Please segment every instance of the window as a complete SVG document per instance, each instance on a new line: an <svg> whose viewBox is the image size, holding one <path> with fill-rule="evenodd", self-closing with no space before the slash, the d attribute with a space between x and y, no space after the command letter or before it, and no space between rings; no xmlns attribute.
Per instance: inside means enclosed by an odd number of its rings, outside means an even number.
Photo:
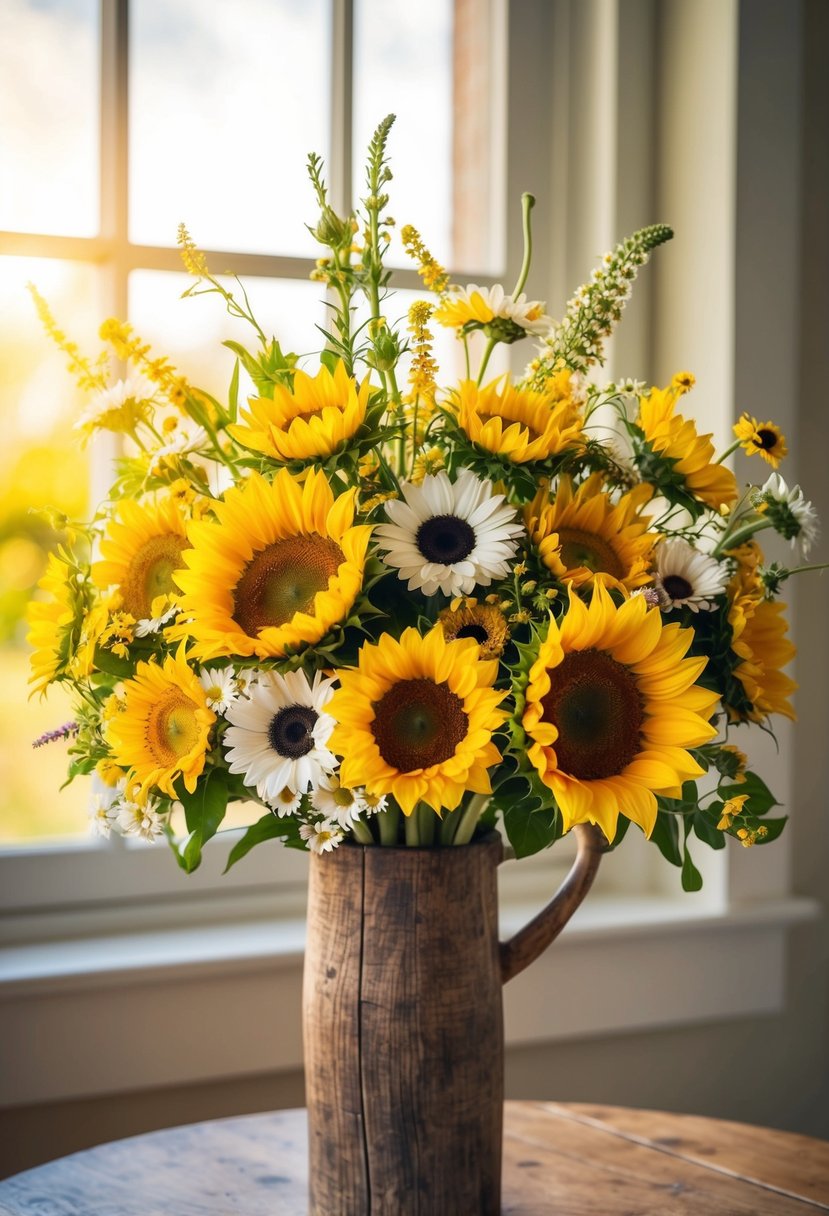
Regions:
<svg viewBox="0 0 829 1216"><path fill-rule="evenodd" d="M11 577L0 607L4 629L0 666L8 692L2 712L4 800L0 813L4 906L18 908L104 902L164 890L182 899L182 880L165 849L88 839L84 780L57 794L66 767L62 744L29 751L31 742L70 716L59 688L44 701L27 702L23 609L56 533L27 510L52 507L81 518L107 487L110 452L103 443L86 451L72 425L81 404L61 354L42 333L24 287L33 280L69 338L90 354L98 351L97 326L107 315L125 316L157 353L168 355L196 384L224 395L233 365L220 341L242 335L214 297L178 300L187 283L174 242L183 219L214 269L232 268L244 278L255 311L288 349L302 350L326 314L318 285L308 280L318 248L306 228L314 200L302 169L309 150L323 154L332 194L343 204L361 191L364 151L374 126L388 110L398 115L390 146L395 171L394 200L400 224L414 218L431 245L459 269L484 280L502 270L502 224L495 200L500 137L491 120L503 107L504 68L475 74L469 67L483 51L489 66L504 60L504 5L490 0L427 0L415 8L366 0L239 0L232 13L218 0L187 0L173 9L161 0L11 0L0 67L1 148L7 168L0 198L0 306L2 314L3 415L10 433L2 457L5 486L0 565ZM255 903L278 870L287 888L303 879L303 858L279 849L279 860L252 856L218 887L229 899L242 888ZM217 843L201 874L185 886L188 898L215 882L227 850ZM401 316L419 281L398 246ZM456 197L485 199L453 230ZM42 70L21 75L16 66L33 53ZM475 143L475 164L460 155Z"/></svg>

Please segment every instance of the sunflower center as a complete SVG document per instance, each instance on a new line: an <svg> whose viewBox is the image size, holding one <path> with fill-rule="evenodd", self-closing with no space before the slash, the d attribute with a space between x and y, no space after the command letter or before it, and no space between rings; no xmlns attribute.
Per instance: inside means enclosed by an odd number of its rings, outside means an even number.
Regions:
<svg viewBox="0 0 829 1216"><path fill-rule="evenodd" d="M177 592L172 577L173 573L182 566L181 553L188 545L187 539L179 533L169 533L152 537L141 545L131 560L126 578L120 589L124 610L138 620L150 618L153 600L157 597Z"/></svg>
<svg viewBox="0 0 829 1216"><path fill-rule="evenodd" d="M292 759L297 759L309 753L314 747L313 729L318 719L318 713L311 707L299 705L292 705L280 709L273 717L268 728L268 739L271 746L279 755Z"/></svg>
<svg viewBox="0 0 829 1216"><path fill-rule="evenodd" d="M777 443L777 436L775 432L767 428L760 428L756 433L761 448L766 451L772 451Z"/></svg>
<svg viewBox="0 0 829 1216"><path fill-rule="evenodd" d="M467 736L468 722L462 700L445 685L425 677L396 682L374 706L375 716L371 729L383 760L398 771L407 772L442 763L453 755L457 746Z"/></svg>
<svg viewBox="0 0 829 1216"><path fill-rule="evenodd" d="M467 521L453 515L433 516L421 524L416 535L416 543L419 550L427 561L438 564L449 565L462 561L474 550L476 542L475 532Z"/></svg>
<svg viewBox="0 0 829 1216"><path fill-rule="evenodd" d="M167 766L194 750L199 740L199 726L195 711L197 707L193 701L179 692L174 692L153 707L147 720L146 739L148 749L156 760Z"/></svg>
<svg viewBox="0 0 829 1216"><path fill-rule="evenodd" d="M255 637L265 628L282 625L291 620L297 612L312 612L314 596L328 587L329 579L336 574L340 565L345 559L342 549L330 538L312 534L294 536L278 540L255 554L242 573L234 591L234 620L248 636Z"/></svg>
<svg viewBox="0 0 829 1216"><path fill-rule="evenodd" d="M459 629L455 635L456 638L472 638L477 642L482 645L488 641L489 637L488 631L480 624L471 623L463 626Z"/></svg>
<svg viewBox="0 0 829 1216"><path fill-rule="evenodd" d="M609 574L615 578L622 579L626 572L618 556L609 543L595 534L571 528L562 528L558 530L561 543L561 560L569 571L582 566L593 572L601 572Z"/></svg>
<svg viewBox="0 0 829 1216"><path fill-rule="evenodd" d="M553 723L559 732L554 744L559 770L581 780L596 780L620 774L637 754L641 746L640 732L644 716L641 696L634 677L629 670L604 652L589 649L567 653L561 664L549 670L551 688L541 701L545 721Z"/></svg>
<svg viewBox="0 0 829 1216"><path fill-rule="evenodd" d="M693 595L693 586L682 576L675 574L670 574L662 580L662 584L666 593L671 599L676 601L686 599Z"/></svg>

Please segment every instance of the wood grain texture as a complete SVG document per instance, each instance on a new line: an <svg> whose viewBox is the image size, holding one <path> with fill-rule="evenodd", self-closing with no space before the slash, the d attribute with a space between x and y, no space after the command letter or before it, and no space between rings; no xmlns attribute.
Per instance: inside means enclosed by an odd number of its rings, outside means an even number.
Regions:
<svg viewBox="0 0 829 1216"><path fill-rule="evenodd" d="M532 963L555 940L589 892L608 842L601 831L592 824L577 824L573 830L577 843L577 855L569 873L552 899L533 919L508 941L500 945L502 980L505 984Z"/></svg>
<svg viewBox="0 0 829 1216"><path fill-rule="evenodd" d="M367 1216L496 1216L500 1209L500 1156L503 1089L503 1016L498 945L496 869L502 854L501 838L495 836L462 850L351 848L312 861L312 886L309 901L309 941L319 939L306 962L304 1024L310 1135L311 1212L316 1216L338 1216L352 1212ZM337 1113L346 1105L358 1105L360 1114L345 1126ZM362 859L359 874L352 860L340 867L341 855ZM348 897L337 893L339 884L351 887ZM352 945L346 970L344 941Z"/></svg>
<svg viewBox="0 0 829 1216"><path fill-rule="evenodd" d="M829 1209L829 1143L804 1137L699 1117L595 1106L507 1101L504 1110L503 1216L818 1216ZM285 1111L172 1129L103 1146L37 1168L0 1183L0 1216L277 1216L304 1216L308 1212L306 1119L304 1111ZM364 1212L342 1205L338 1216L364 1216ZM455 1216L479 1216L476 1211L460 1211Z"/></svg>

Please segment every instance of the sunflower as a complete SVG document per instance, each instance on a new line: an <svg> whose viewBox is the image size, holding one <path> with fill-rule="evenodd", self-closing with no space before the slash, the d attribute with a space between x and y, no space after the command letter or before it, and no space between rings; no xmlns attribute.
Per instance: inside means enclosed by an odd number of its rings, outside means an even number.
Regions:
<svg viewBox="0 0 829 1216"><path fill-rule="evenodd" d="M587 606L571 588L569 607L560 625L551 619L549 631L529 672L522 723L529 740L528 757L556 799L567 830L576 823L591 822L600 826L609 841L615 837L619 812L640 825L648 836L653 830L657 812L656 793L678 798L683 782L700 776L703 771L686 749L705 743L717 733L709 723L718 695L694 683L708 661L704 658L684 658L695 635L677 624L663 625L659 610L648 606L643 596L632 597L617 608L607 591L598 583Z"/></svg>
<svg viewBox="0 0 829 1216"><path fill-rule="evenodd" d="M358 389L356 380L348 376L343 363L338 361L333 376L324 365L313 379L299 368L294 373L292 390L276 382L273 398L250 398L250 409L241 415L247 425L230 425L227 431L242 445L279 461L306 460L329 456L355 435L364 423L371 387L367 376Z"/></svg>
<svg viewBox="0 0 829 1216"><path fill-rule="evenodd" d="M92 565L92 579L100 588L117 587L123 610L140 622L149 621L160 614L152 612L157 600L165 601L176 594L172 573L182 566L182 553L188 546L185 519L176 501L169 497L155 503L140 504L129 499L122 499L100 545L103 560Z"/></svg>
<svg viewBox="0 0 829 1216"><path fill-rule="evenodd" d="M755 571L749 568L740 568L736 573L729 588L730 607L727 618L732 632L731 647L738 660L734 671L750 706L725 704L731 721L746 720L758 722L773 713L779 713L794 720L795 714L789 698L796 688L797 684L780 670L796 655L795 647L787 636L788 627L784 618L785 606L779 602L770 602L763 597L762 585Z"/></svg>
<svg viewBox="0 0 829 1216"><path fill-rule="evenodd" d="M38 588L49 596L49 600L34 600L28 605L27 618L30 629L26 640L31 647L29 683L33 684L32 695L37 692L44 694L48 686L64 671L71 657L71 636L78 619L79 609L77 584L71 566L50 552L45 571L38 583Z"/></svg>
<svg viewBox="0 0 829 1216"><path fill-rule="evenodd" d="M614 504L604 491L602 475L596 472L576 489L570 476L561 476L555 499L551 499L547 489L543 487L524 511L528 533L543 562L557 578L578 587L599 584L626 592L649 582L652 550L659 536L647 531L651 518L641 515L641 510L652 495L651 487L641 484L624 495Z"/></svg>
<svg viewBox="0 0 829 1216"><path fill-rule="evenodd" d="M421 800L436 811L456 809L464 792L491 793L487 768L499 762L500 755L490 736L507 716L498 706L504 695L491 687L497 673L497 661L480 661L477 643L472 639L446 641L442 629L432 629L425 637L409 627L398 640L386 633L377 644L364 644L359 653L358 668L340 672L341 688L335 692L326 710L338 723L330 739L330 749L343 756L340 773L342 783L351 788L364 786L367 796L393 795L406 815L410 814Z"/></svg>
<svg viewBox="0 0 829 1216"><path fill-rule="evenodd" d="M167 655L162 666L155 662L138 662L135 677L123 683L123 710L108 720L106 734L112 761L128 771L127 788L130 796L143 803L153 787L172 798L178 797L174 783L180 776L187 790L193 794L205 763L209 732L217 718L208 705L205 692L197 676L189 666L181 648L176 656Z"/></svg>
<svg viewBox="0 0 829 1216"><path fill-rule="evenodd" d="M216 521L192 522L188 534L193 546L183 554L187 568L177 571L175 578L183 593L181 603L183 618L190 618L181 629L194 639L193 655L201 660L230 655L267 657L283 656L291 649L318 642L332 627L347 618L362 586L366 552L371 529L369 525L353 526L356 490L351 489L336 499L322 471L310 470L300 484L283 468L271 484L255 472L240 486L231 488L215 507Z"/></svg>
<svg viewBox="0 0 829 1216"><path fill-rule="evenodd" d="M476 586L486 586L506 576L523 529L503 494L494 494L493 483L479 478L469 469L460 470L454 483L444 471L425 477L420 486L405 481L400 487L405 501L388 501L384 511L391 522L377 527L375 534L387 565L397 569L399 579L407 580L408 590L420 589L428 596L439 592L448 595L470 594Z"/></svg>
<svg viewBox="0 0 829 1216"><path fill-rule="evenodd" d="M496 380L481 389L474 381L466 380L461 383L455 406L459 426L469 440L477 446L517 464L544 460L578 444L582 433L582 416L580 403L574 398L570 371L563 371L553 377L542 392L515 388L507 380L501 388Z"/></svg>
<svg viewBox="0 0 829 1216"><path fill-rule="evenodd" d="M745 412L733 427L733 432L746 454L751 455L759 453L762 458L776 470L781 460L787 455L788 451L782 431L770 421L761 423Z"/></svg>
<svg viewBox="0 0 829 1216"><path fill-rule="evenodd" d="M497 604L479 604L473 600L469 600L455 608L450 607L439 613L438 624L442 629L447 642L457 639L472 638L480 645L480 658L485 660L499 657L509 637L508 625L504 614Z"/></svg>
<svg viewBox="0 0 829 1216"><path fill-rule="evenodd" d="M636 425L640 429L645 447L639 462L645 479L666 492L678 485L694 498L717 510L734 502L738 495L737 483L732 472L723 465L712 462L714 450L710 435L698 435L693 421L674 413L677 400L683 390L680 384L673 383L665 389L652 388L649 394L640 398L640 407Z"/></svg>

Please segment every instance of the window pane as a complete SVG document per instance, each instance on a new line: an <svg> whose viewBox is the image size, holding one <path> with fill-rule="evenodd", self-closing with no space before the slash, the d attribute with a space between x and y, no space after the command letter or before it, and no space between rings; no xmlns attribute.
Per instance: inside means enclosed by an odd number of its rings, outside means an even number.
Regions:
<svg viewBox="0 0 829 1216"><path fill-rule="evenodd" d="M310 149L328 158L330 23L326 0L236 0L233 5L214 0L135 0L131 6L130 146L131 156L131 240L140 243L174 245L178 223L184 220L200 247L316 256L316 246L304 227L314 210L313 195L302 166Z"/></svg>
<svg viewBox="0 0 829 1216"><path fill-rule="evenodd" d="M194 281L183 273L136 271L129 276L129 313L131 322L144 340L152 343L154 354L168 356L187 378L221 400L226 398L235 358L221 343L227 339L237 340L252 350L256 350L256 335L247 323L227 316L222 298L213 294L182 300L180 295ZM300 355L323 348L324 340L315 327L324 323L325 312L319 283L249 278L244 285L254 315L266 334L277 339L286 353L292 351ZM245 376L240 375L240 402L252 388ZM227 287L239 293L237 285L225 279Z"/></svg>
<svg viewBox="0 0 829 1216"><path fill-rule="evenodd" d="M390 5L382 0L355 0L354 65L354 198L364 195L364 152L379 121L390 112L397 116L388 144L394 178L389 187L390 211L399 225L414 224L437 260L459 271L496 271L492 252L501 234L492 232L496 208L492 197L493 115L504 99L497 95L496 74L492 72L493 45L489 0L422 0L415 4ZM398 243L393 247L398 265L412 265Z"/></svg>
<svg viewBox="0 0 829 1216"><path fill-rule="evenodd" d="M33 751L31 741L71 718L68 697L55 687L44 700L28 700L28 651L24 610L45 564L47 551L59 538L35 510L54 507L77 519L87 512L88 459L71 427L83 400L65 366L65 358L44 335L24 285L32 280L47 300L59 324L86 354L97 353L96 329L100 310L97 275L92 267L35 259L1 258L0 263L0 416L3 420L3 442L0 455L0 675L5 694L0 701L0 843L87 833L86 782L80 781L58 793L66 774L66 745L57 742Z"/></svg>
<svg viewBox="0 0 829 1216"><path fill-rule="evenodd" d="M96 235L99 223L98 0L4 0L0 13L0 229L78 236Z"/></svg>

